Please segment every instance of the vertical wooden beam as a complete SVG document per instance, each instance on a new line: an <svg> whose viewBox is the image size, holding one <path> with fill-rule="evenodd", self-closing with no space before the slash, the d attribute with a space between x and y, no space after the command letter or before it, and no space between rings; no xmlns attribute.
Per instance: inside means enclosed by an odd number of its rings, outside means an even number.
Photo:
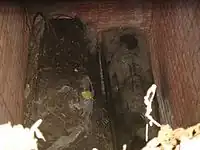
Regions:
<svg viewBox="0 0 200 150"><path fill-rule="evenodd" d="M173 127L182 126L186 126L194 124L200 121L200 52L200 4L197 0L189 1L184 0L180 2L169 2L161 4L153 4L153 12L151 30L149 38L150 38L151 52L151 57L155 81L158 86L158 101L160 106L162 123L170 123Z"/></svg>
<svg viewBox="0 0 200 150"><path fill-rule="evenodd" d="M25 31L26 25L24 17L25 15L21 8L17 6L12 5L1 5L0 10L0 124L10 121L14 123L22 123L23 119L23 111L24 89L25 75L27 59L27 51L28 33L29 32Z"/></svg>

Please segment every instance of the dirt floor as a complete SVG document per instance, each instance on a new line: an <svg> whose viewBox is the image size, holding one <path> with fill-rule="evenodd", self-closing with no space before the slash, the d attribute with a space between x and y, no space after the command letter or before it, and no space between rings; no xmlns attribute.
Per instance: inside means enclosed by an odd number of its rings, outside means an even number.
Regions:
<svg viewBox="0 0 200 150"><path fill-rule="evenodd" d="M52 150L61 149L66 149L75 150L84 149L89 150L95 147L99 149L112 149L112 144L110 128L108 114L104 107L104 98L101 94L100 75L99 70L98 57L89 55L87 47L87 38L85 40L84 27L79 20L53 20L49 22L51 24L51 28L44 31L44 35L41 41L40 48L39 63L39 73L37 79L36 87L34 88L35 98L29 96L29 100L34 98L34 103L29 104L29 115L25 119L25 124L30 124L40 118L43 119L43 123L40 128L48 142L41 142L39 146L42 149ZM86 93L85 97L82 92Z"/></svg>
<svg viewBox="0 0 200 150"><path fill-rule="evenodd" d="M145 145L144 139L145 137L145 125L146 121L144 117L145 109L143 98L147 90L153 82L151 71L151 67L149 64L147 49L144 41L141 37L137 35L135 29L127 29L117 28L102 33L102 40L99 44L100 52L91 53L91 45L88 36L87 28L78 18L72 19L55 19L47 20L41 17L35 19L33 35L30 40L29 52L29 64L27 74L27 82L25 92L26 101L25 114L25 125L29 126L39 119L44 119L40 128L48 142L39 142L39 148L49 150L68 150L81 150L83 149L90 150L95 147L101 150L121 150L123 144L128 144L128 150L138 150ZM154 136L157 131L155 128L151 128L150 137ZM154 118L158 121L158 117L154 113ZM156 105L154 105L153 112L156 112ZM92 47L94 52L95 47Z"/></svg>
<svg viewBox="0 0 200 150"><path fill-rule="evenodd" d="M141 149L145 144L145 132L146 120L144 116L145 112L144 97L148 88L153 84L153 81L150 63L148 53L147 44L145 40L138 31L133 28L114 28L114 29L106 31L102 34L102 54L105 62L103 68L104 72L104 76L107 76L107 92L109 92L109 98L110 106L109 110L112 110L114 105L114 111L112 112L112 116L115 128L116 146L119 150L123 144L128 144L128 149L135 149L133 150ZM149 133L150 137L154 137L157 133L157 128L151 128ZM154 118L158 119L156 103L154 103L153 108L153 113Z"/></svg>

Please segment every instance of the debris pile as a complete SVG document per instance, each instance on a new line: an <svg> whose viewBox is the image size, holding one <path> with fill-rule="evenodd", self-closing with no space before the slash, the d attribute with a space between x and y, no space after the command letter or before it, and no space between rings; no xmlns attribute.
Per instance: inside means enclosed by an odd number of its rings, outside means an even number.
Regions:
<svg viewBox="0 0 200 150"><path fill-rule="evenodd" d="M20 124L12 126L10 122L9 122L6 124L4 124L0 125L0 149L3 150L38 150L38 146L37 143L38 139L43 139L45 142L45 139L42 134L38 128L42 122L42 120L41 119L34 123L30 129L29 128L25 128L21 125Z"/></svg>
<svg viewBox="0 0 200 150"><path fill-rule="evenodd" d="M151 105L153 101L154 95L155 97L156 86L154 83L148 90L146 95L144 98L144 102L147 107L146 108L146 112L145 116L151 121L146 125L146 141L148 141L148 128L149 124L151 127L153 124L160 128L160 131L158 132L158 136L149 141L146 145L142 150L188 150L190 149L195 150L199 149L200 145L200 123L186 129L182 128L178 128L174 130L169 126L171 125L161 125L153 119L153 117L149 114L152 112Z"/></svg>
<svg viewBox="0 0 200 150"><path fill-rule="evenodd" d="M200 145L200 123L198 124L193 126L186 129L182 128L178 128L174 130L168 125L162 125L160 131L158 132L158 136L149 141L145 147L141 150L188 150L190 149L195 150L199 149Z"/></svg>

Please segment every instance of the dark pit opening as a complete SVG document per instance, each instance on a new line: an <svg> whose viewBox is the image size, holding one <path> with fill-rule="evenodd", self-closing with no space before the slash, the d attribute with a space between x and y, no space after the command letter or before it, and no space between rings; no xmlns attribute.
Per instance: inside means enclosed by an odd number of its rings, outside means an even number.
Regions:
<svg viewBox="0 0 200 150"><path fill-rule="evenodd" d="M128 33L127 34L121 35L120 38L120 42L121 44L125 44L127 49L132 50L136 48L137 46L138 48L138 38L137 40L135 36L132 32L132 34Z"/></svg>

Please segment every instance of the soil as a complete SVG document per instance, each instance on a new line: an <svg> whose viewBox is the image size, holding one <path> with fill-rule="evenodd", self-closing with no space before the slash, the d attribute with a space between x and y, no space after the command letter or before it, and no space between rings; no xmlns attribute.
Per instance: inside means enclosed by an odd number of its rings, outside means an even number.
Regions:
<svg viewBox="0 0 200 150"><path fill-rule="evenodd" d="M45 29L43 36L40 41L39 57L38 64L38 72L36 84L31 86L29 94L27 101L33 101L28 103L26 107L27 108L25 120L25 124L29 125L41 118L43 122L40 128L44 135L47 142L39 142L39 148L49 150L64 149L77 150L82 149L90 150L94 147L100 149L112 149L112 142L108 114L104 107L104 98L101 93L100 76L98 60L98 56L90 56L87 46L88 42L84 33L85 29L82 23L77 19L68 20L66 19L55 19L48 22L49 28ZM80 94L84 91L89 91L94 97L87 100ZM34 66L35 61L32 61L32 65L28 66Z"/></svg>

